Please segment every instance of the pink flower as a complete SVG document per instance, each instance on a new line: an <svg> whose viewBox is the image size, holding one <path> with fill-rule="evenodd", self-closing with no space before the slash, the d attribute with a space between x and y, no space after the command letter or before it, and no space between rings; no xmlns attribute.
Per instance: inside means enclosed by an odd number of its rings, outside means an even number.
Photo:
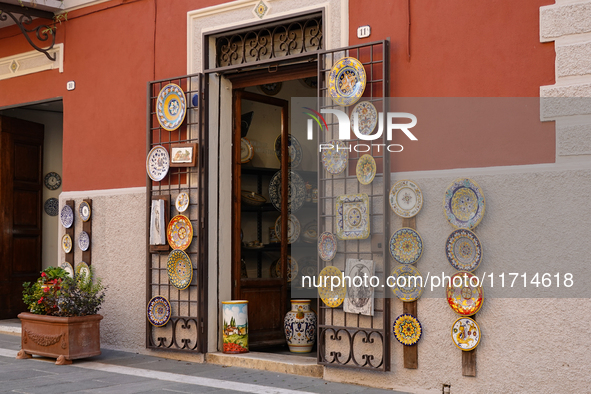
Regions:
<svg viewBox="0 0 591 394"><path fill-rule="evenodd" d="M48 293L49 291L49 287L45 287L43 290L44 293Z"/></svg>
<svg viewBox="0 0 591 394"><path fill-rule="evenodd" d="M42 300L43 302L43 297L42 297L38 300L38 304L41 304Z"/></svg>
<svg viewBox="0 0 591 394"><path fill-rule="evenodd" d="M46 277L47 276L45 272L42 272L41 275L41 277Z"/></svg>

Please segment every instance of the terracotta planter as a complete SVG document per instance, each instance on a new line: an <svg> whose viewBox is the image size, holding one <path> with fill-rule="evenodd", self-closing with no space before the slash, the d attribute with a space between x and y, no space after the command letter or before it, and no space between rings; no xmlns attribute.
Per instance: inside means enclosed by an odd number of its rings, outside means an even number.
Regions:
<svg viewBox="0 0 591 394"><path fill-rule="evenodd" d="M29 358L33 355L37 355L57 358L56 365L71 364L71 360L89 357L101 354L100 347L100 321L103 317L99 314L79 317L62 317L42 315L24 312L17 316L21 321L22 332L21 337L21 349L16 358Z"/></svg>

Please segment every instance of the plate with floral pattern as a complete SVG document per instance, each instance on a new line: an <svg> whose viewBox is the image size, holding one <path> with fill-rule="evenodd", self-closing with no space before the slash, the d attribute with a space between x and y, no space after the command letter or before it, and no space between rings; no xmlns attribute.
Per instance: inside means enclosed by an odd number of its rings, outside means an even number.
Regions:
<svg viewBox="0 0 591 394"><path fill-rule="evenodd" d="M339 140L333 140L326 143L332 147L330 148L322 150L322 162L326 170L331 174L336 175L342 173L346 169L349 155L349 152L347 146L343 141Z"/></svg>
<svg viewBox="0 0 591 394"><path fill-rule="evenodd" d="M375 159L369 154L363 154L359 159L356 168L356 176L360 183L364 185L368 185L372 182L375 177L377 170Z"/></svg>
<svg viewBox="0 0 591 394"><path fill-rule="evenodd" d="M177 215L171 219L168 225L167 230L167 236L168 242L173 249L177 249L184 250L188 248L191 243L193 235L193 228L190 220L186 216L182 215Z"/></svg>
<svg viewBox="0 0 591 394"><path fill-rule="evenodd" d="M401 264L414 264L421 257L423 250L423 245L421 236L417 231L411 228L401 228L392 235L389 244L390 253L394 260Z"/></svg>
<svg viewBox="0 0 591 394"><path fill-rule="evenodd" d="M169 281L172 285L180 290L186 289L191 284L193 273L193 266L189 256L182 250L172 250L168 257L167 264L167 268Z"/></svg>
<svg viewBox="0 0 591 394"><path fill-rule="evenodd" d="M471 316L478 312L482 306L483 302L483 290L482 286L472 286L475 284L479 284L479 278L471 273L467 272L458 272L453 275L447 283L446 292L448 303L454 312L462 316Z"/></svg>
<svg viewBox="0 0 591 394"><path fill-rule="evenodd" d="M90 273L91 275L90 269L87 263L83 261L79 262L76 266L75 273L76 271L76 276L80 278L84 275L85 281L86 282L88 282L90 278Z"/></svg>
<svg viewBox="0 0 591 394"><path fill-rule="evenodd" d="M289 135L288 141L289 165L293 168L298 167L301 163L303 155L301 144L299 142L293 135ZM281 134L276 139L274 145L274 149L276 157L281 163Z"/></svg>
<svg viewBox="0 0 591 394"><path fill-rule="evenodd" d="M334 233L328 232L323 232L318 239L318 250L320 258L325 261L329 261L333 259L336 255L337 251L337 238Z"/></svg>
<svg viewBox="0 0 591 394"><path fill-rule="evenodd" d="M452 324L451 334L454 344L460 349L464 351L469 351L475 349L479 344L481 336L481 331L479 326L476 321L468 317L460 317Z"/></svg>
<svg viewBox="0 0 591 394"><path fill-rule="evenodd" d="M177 197L175 203L176 208L179 213L185 212L189 205L189 195L185 192L181 192Z"/></svg>
<svg viewBox="0 0 591 394"><path fill-rule="evenodd" d="M423 289L422 279L417 279L422 277L420 271L413 265L404 264L396 267L394 269L391 276L393 277L388 284L392 286L392 290L396 297L405 302L409 302L417 300L422 295ZM403 279L397 279L400 277L406 277Z"/></svg>
<svg viewBox="0 0 591 394"><path fill-rule="evenodd" d="M170 83L162 88L157 98L156 111L158 121L164 130L172 131L178 128L182 123L185 117L186 109L186 104L185 95L182 89L178 85Z"/></svg>
<svg viewBox="0 0 591 394"><path fill-rule="evenodd" d="M82 201L79 206L79 215L81 219L81 220L85 222L89 220L91 215L91 210L90 206L87 201Z"/></svg>
<svg viewBox="0 0 591 394"><path fill-rule="evenodd" d="M289 263L287 269L287 283L291 282L298 275L299 267L296 259L289 255L287 256ZM282 266L280 263L280 258L274 263L275 271L275 277L281 277Z"/></svg>
<svg viewBox="0 0 591 394"><path fill-rule="evenodd" d="M349 106L357 102L363 94L366 84L366 75L365 70L362 64L358 59L351 57L344 57L337 61L329 73L328 90L329 95L336 104L342 106Z"/></svg>
<svg viewBox="0 0 591 394"><path fill-rule="evenodd" d="M90 245L90 238L87 232L83 231L82 231L79 236L78 241L79 239L79 246L80 250L85 251L87 251L89 249Z"/></svg>
<svg viewBox="0 0 591 394"><path fill-rule="evenodd" d="M407 346L415 345L420 339L422 334L422 327L420 323L416 317L410 314L403 314L397 317L393 325L393 332L397 340L404 345Z"/></svg>
<svg viewBox="0 0 591 394"><path fill-rule="evenodd" d="M59 212L59 200L56 198L51 198L47 199L44 204L44 209L46 213L50 216L57 216Z"/></svg>
<svg viewBox="0 0 591 394"><path fill-rule="evenodd" d="M64 262L60 264L59 267L65 270L72 279L74 276L74 270L72 266L69 262Z"/></svg>
<svg viewBox="0 0 591 394"><path fill-rule="evenodd" d="M74 214L72 208L68 205L64 205L60 213L60 221L62 225L66 228L70 228L72 226L74 219Z"/></svg>
<svg viewBox="0 0 591 394"><path fill-rule="evenodd" d="M422 193L417 184L409 180L400 180L391 188L389 196L390 205L395 214L403 218L408 218L416 216L422 207L423 201Z"/></svg>
<svg viewBox="0 0 591 394"><path fill-rule="evenodd" d="M147 306L147 317L150 323L155 326L158 327L164 326L169 320L171 316L171 306L168 300L163 296L158 295L152 298L149 302Z"/></svg>
<svg viewBox="0 0 591 394"><path fill-rule="evenodd" d="M146 167L148 175L153 181L161 181L167 174L169 170L170 164L170 160L168 152L165 147L158 145L151 149L147 157L146 162Z"/></svg>
<svg viewBox="0 0 591 394"><path fill-rule="evenodd" d="M474 229L481 221L485 212L485 199L482 190L478 184L472 180L467 178L458 178L447 189L445 195L443 205L444 212L451 225L455 228L463 228Z"/></svg>
<svg viewBox="0 0 591 394"><path fill-rule="evenodd" d="M355 132L355 117L357 118L358 126L358 130L359 134L364 135L370 135L374 130L377 124L378 118L378 113L376 108L370 101L364 101L357 104L353 109L351 113L351 130Z"/></svg>
<svg viewBox="0 0 591 394"><path fill-rule="evenodd" d="M342 240L365 239L369 237L370 231L369 198L367 194L351 194L349 195L342 195L337 197L336 206L336 213L335 217L337 230L336 234L338 238Z"/></svg>
<svg viewBox="0 0 591 394"><path fill-rule="evenodd" d="M342 304L345 298L346 292L346 287L344 281L342 281L342 271L336 267L332 266L326 266L319 274L319 280L321 284L326 283L326 286L319 286L318 289L319 294L323 302L328 306L332 308L336 308ZM333 276L339 277L340 286L331 289L332 285L331 281ZM327 277L326 282L323 277Z"/></svg>
<svg viewBox="0 0 591 394"><path fill-rule="evenodd" d="M448 260L452 267L459 271L464 271L471 272L477 269L482 259L482 250L480 242L475 233L467 229L456 229L448 237L446 244L446 255Z"/></svg>
<svg viewBox="0 0 591 394"><path fill-rule="evenodd" d="M306 195L305 183L298 173L289 170L288 191L288 211L294 213L301 208L305 201L305 193ZM278 211L281 211L281 171L277 171L273 176L269 184L269 193L271 202Z"/></svg>
<svg viewBox="0 0 591 394"><path fill-rule="evenodd" d="M71 252L72 250L72 245L73 247L71 236L68 234L64 234L64 235L62 238L62 248L66 254Z"/></svg>
<svg viewBox="0 0 591 394"><path fill-rule="evenodd" d="M296 242L300 235L301 229L300 223L298 219L294 215L290 215L288 222L288 234L287 232L288 244ZM276 219L275 226L275 230L277 238L281 240L281 215Z"/></svg>

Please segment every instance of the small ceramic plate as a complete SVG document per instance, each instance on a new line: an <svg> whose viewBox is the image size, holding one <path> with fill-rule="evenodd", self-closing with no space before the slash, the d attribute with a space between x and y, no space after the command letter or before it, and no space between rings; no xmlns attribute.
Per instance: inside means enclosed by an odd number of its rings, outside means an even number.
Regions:
<svg viewBox="0 0 591 394"><path fill-rule="evenodd" d="M60 219L61 223L65 228L69 228L72 226L74 219L74 215L73 211L71 207L67 205L64 205L61 211L60 215Z"/></svg>
<svg viewBox="0 0 591 394"><path fill-rule="evenodd" d="M308 243L316 243L318 239L317 224L316 220L313 220L305 225L303 228L302 233L302 241Z"/></svg>
<svg viewBox="0 0 591 394"><path fill-rule="evenodd" d="M72 250L72 240L69 234L64 234L64 236L62 238L62 248L66 254L71 252Z"/></svg>
<svg viewBox="0 0 591 394"><path fill-rule="evenodd" d="M61 177L60 175L54 172L50 172L45 175L44 181L44 185L50 190L56 190L60 187L62 182Z"/></svg>
<svg viewBox="0 0 591 394"><path fill-rule="evenodd" d="M329 232L323 232L318 239L318 252L321 259L325 261L329 261L333 259L336 255L337 251L337 237L333 233Z"/></svg>
<svg viewBox="0 0 591 394"><path fill-rule="evenodd" d="M392 290L396 297L405 302L409 302L417 300L422 294L423 288L422 277L421 273L415 266L406 264L395 267L391 276L393 277L387 285L392 286ZM401 279L397 279L400 277L404 277Z"/></svg>
<svg viewBox="0 0 591 394"><path fill-rule="evenodd" d="M394 260L401 264L414 264L421 257L423 250L423 246L422 239L417 231L411 228L401 228L394 233L391 237L389 245L390 253Z"/></svg>
<svg viewBox="0 0 591 394"><path fill-rule="evenodd" d="M45 201L44 205L44 209L46 213L50 216L57 216L59 212L59 200L56 198L50 198Z"/></svg>
<svg viewBox="0 0 591 394"><path fill-rule="evenodd" d="M365 239L369 237L370 231L369 198L367 194L338 195L336 202L336 213L335 217L337 230L336 234L338 238L342 240Z"/></svg>
<svg viewBox="0 0 591 394"><path fill-rule="evenodd" d="M74 276L74 270L71 264L67 262L64 262L60 264L59 267L65 270L72 279Z"/></svg>
<svg viewBox="0 0 591 394"><path fill-rule="evenodd" d="M76 266L75 272L76 270L76 276L79 277L84 276L85 278L85 282L89 282L88 281L90 277L90 269L86 262L81 261Z"/></svg>
<svg viewBox="0 0 591 394"><path fill-rule="evenodd" d="M156 111L158 121L165 130L171 131L177 129L182 123L185 117L186 109L186 104L185 95L182 89L178 85L170 83L162 88L157 98Z"/></svg>
<svg viewBox="0 0 591 394"><path fill-rule="evenodd" d="M172 285L180 290L186 289L191 284L193 273L193 266L189 256L183 250L172 250L168 257L167 264L167 268L169 281Z"/></svg>
<svg viewBox="0 0 591 394"><path fill-rule="evenodd" d="M353 109L351 113L351 130L355 133L355 117L357 117L358 126L358 130L359 134L364 135L370 135L374 130L377 124L378 120L378 114L377 110L371 102L365 101L357 104Z"/></svg>
<svg viewBox="0 0 591 394"><path fill-rule="evenodd" d="M242 202L248 205L255 206L260 206L264 205L267 201L267 199L263 196L259 194L252 191L245 190L241 190L241 198Z"/></svg>
<svg viewBox="0 0 591 394"><path fill-rule="evenodd" d="M420 323L417 318L412 315L408 314L403 314L397 317L393 325L393 332L397 340L404 345L407 346L415 345L421 337L422 333L422 327Z"/></svg>
<svg viewBox="0 0 591 394"><path fill-rule="evenodd" d="M169 170L170 164L170 160L168 152L165 147L161 146L154 146L149 153L146 160L146 167L148 175L153 181L160 181L165 178Z"/></svg>
<svg viewBox="0 0 591 394"><path fill-rule="evenodd" d="M164 326L169 320L171 316L171 306L168 300L163 296L154 296L149 302L147 306L147 317L150 323L155 326L158 327Z"/></svg>
<svg viewBox="0 0 591 394"><path fill-rule="evenodd" d="M446 255L448 260L452 267L459 271L464 271L471 272L477 269L482 259L482 250L480 242L477 236L471 231L467 229L456 229L448 237L446 244Z"/></svg>
<svg viewBox="0 0 591 394"><path fill-rule="evenodd" d="M254 155L254 149L249 140L245 138L241 138L241 148L240 153L241 159L241 163L247 163L251 161Z"/></svg>
<svg viewBox="0 0 591 394"><path fill-rule="evenodd" d="M292 243L296 242L300 235L301 229L300 223L298 219L294 215L290 215L288 222L288 232L287 236L288 240L288 244L292 244ZM275 223L275 231L278 238L281 239L281 216L279 216Z"/></svg>
<svg viewBox="0 0 591 394"><path fill-rule="evenodd" d="M468 272L458 272L451 277L449 282L446 282L446 292L448 303L454 312L462 316L471 316L478 312L482 306L483 302L483 290L482 286L473 286L473 284L479 284L478 282L479 278ZM465 274L467 278L463 278Z"/></svg>
<svg viewBox="0 0 591 394"><path fill-rule="evenodd" d="M413 182L409 180L400 180L391 189L389 196L390 205L393 211L399 216L405 218L415 217L422 208L423 200L422 194L420 188Z"/></svg>
<svg viewBox="0 0 591 394"><path fill-rule="evenodd" d="M346 287L344 281L341 281L342 277L342 271L336 267L332 266L326 266L319 274L319 280L321 284L325 283L324 277L327 277L326 282L327 286L319 286L318 291L321 298L324 303L331 308L335 308L339 306L343 303L346 293ZM332 285L331 281L333 276L338 277L341 282L341 286L331 289Z"/></svg>
<svg viewBox="0 0 591 394"><path fill-rule="evenodd" d="M451 334L454 344L460 349L464 351L469 351L475 349L480 342L481 334L480 328L476 321L468 317L460 317L452 324Z"/></svg>
<svg viewBox="0 0 591 394"><path fill-rule="evenodd" d="M364 185L368 185L372 182L375 177L377 170L375 159L369 154L363 154L359 159L356 168L356 176L360 183Z"/></svg>
<svg viewBox="0 0 591 394"><path fill-rule="evenodd" d="M185 212L189 205L189 195L185 192L180 192L176 199L175 205L178 212L180 213Z"/></svg>
<svg viewBox="0 0 591 394"><path fill-rule="evenodd" d="M343 141L339 140L333 140L326 143L332 146L331 148L322 150L322 162L326 170L331 174L336 175L342 173L346 169L349 155L349 152L347 146Z"/></svg>
<svg viewBox="0 0 591 394"><path fill-rule="evenodd" d="M289 170L288 191L288 211L294 213L301 208L305 201L305 193L306 195L305 183L298 173ZM281 171L277 171L273 176L269 184L269 193L271 202L278 211L281 211Z"/></svg>
<svg viewBox="0 0 591 394"><path fill-rule="evenodd" d="M192 241L193 235L193 228L190 220L186 216L182 215L177 215L171 219L167 228L167 236L168 242L173 249L177 249L184 250L188 248Z"/></svg>
<svg viewBox="0 0 591 394"><path fill-rule="evenodd" d="M333 101L338 105L343 106L349 106L357 102L363 94L366 84L366 75L365 70L361 62L355 58L351 57L344 57L338 61L332 68L329 74L328 92Z"/></svg>
<svg viewBox="0 0 591 394"><path fill-rule="evenodd" d="M82 201L79 206L79 215L81 219L81 220L85 222L89 220L91 215L91 210L90 206L86 201Z"/></svg>
<svg viewBox="0 0 591 394"><path fill-rule="evenodd" d="M79 236L79 247L82 251L86 251L89 249L90 245L90 239L88 233L87 233L84 231L82 231Z"/></svg>
<svg viewBox="0 0 591 394"><path fill-rule="evenodd" d="M287 257L288 257L289 264L287 268L287 281L288 283L292 281L297 276L299 269L297 261L292 257L288 255ZM281 271L282 267L280 263L279 265L280 260L279 258L274 265L275 267L275 277L281 277Z"/></svg>
<svg viewBox="0 0 591 394"><path fill-rule="evenodd" d="M302 148L298 140L293 136L289 134L288 143L289 161L289 165L293 168L298 167L301 163L303 155ZM274 145L275 154L278 160L281 162L281 134L276 139Z"/></svg>
<svg viewBox="0 0 591 394"><path fill-rule="evenodd" d="M484 216L485 208L485 199L482 190L478 184L472 180L467 178L458 178L447 189L445 195L443 205L444 212L451 225L455 228L464 228L473 229L478 225Z"/></svg>

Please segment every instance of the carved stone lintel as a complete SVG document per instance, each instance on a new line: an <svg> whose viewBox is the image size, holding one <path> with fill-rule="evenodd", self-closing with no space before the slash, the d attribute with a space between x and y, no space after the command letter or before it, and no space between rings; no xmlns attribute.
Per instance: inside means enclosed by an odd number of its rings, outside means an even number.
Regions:
<svg viewBox="0 0 591 394"><path fill-rule="evenodd" d="M16 359L27 359L32 358L32 355L31 355L27 353L22 349L17 353Z"/></svg>
<svg viewBox="0 0 591 394"><path fill-rule="evenodd" d="M72 361L67 359L62 355L60 355L57 359L55 365L67 365L72 364Z"/></svg>

